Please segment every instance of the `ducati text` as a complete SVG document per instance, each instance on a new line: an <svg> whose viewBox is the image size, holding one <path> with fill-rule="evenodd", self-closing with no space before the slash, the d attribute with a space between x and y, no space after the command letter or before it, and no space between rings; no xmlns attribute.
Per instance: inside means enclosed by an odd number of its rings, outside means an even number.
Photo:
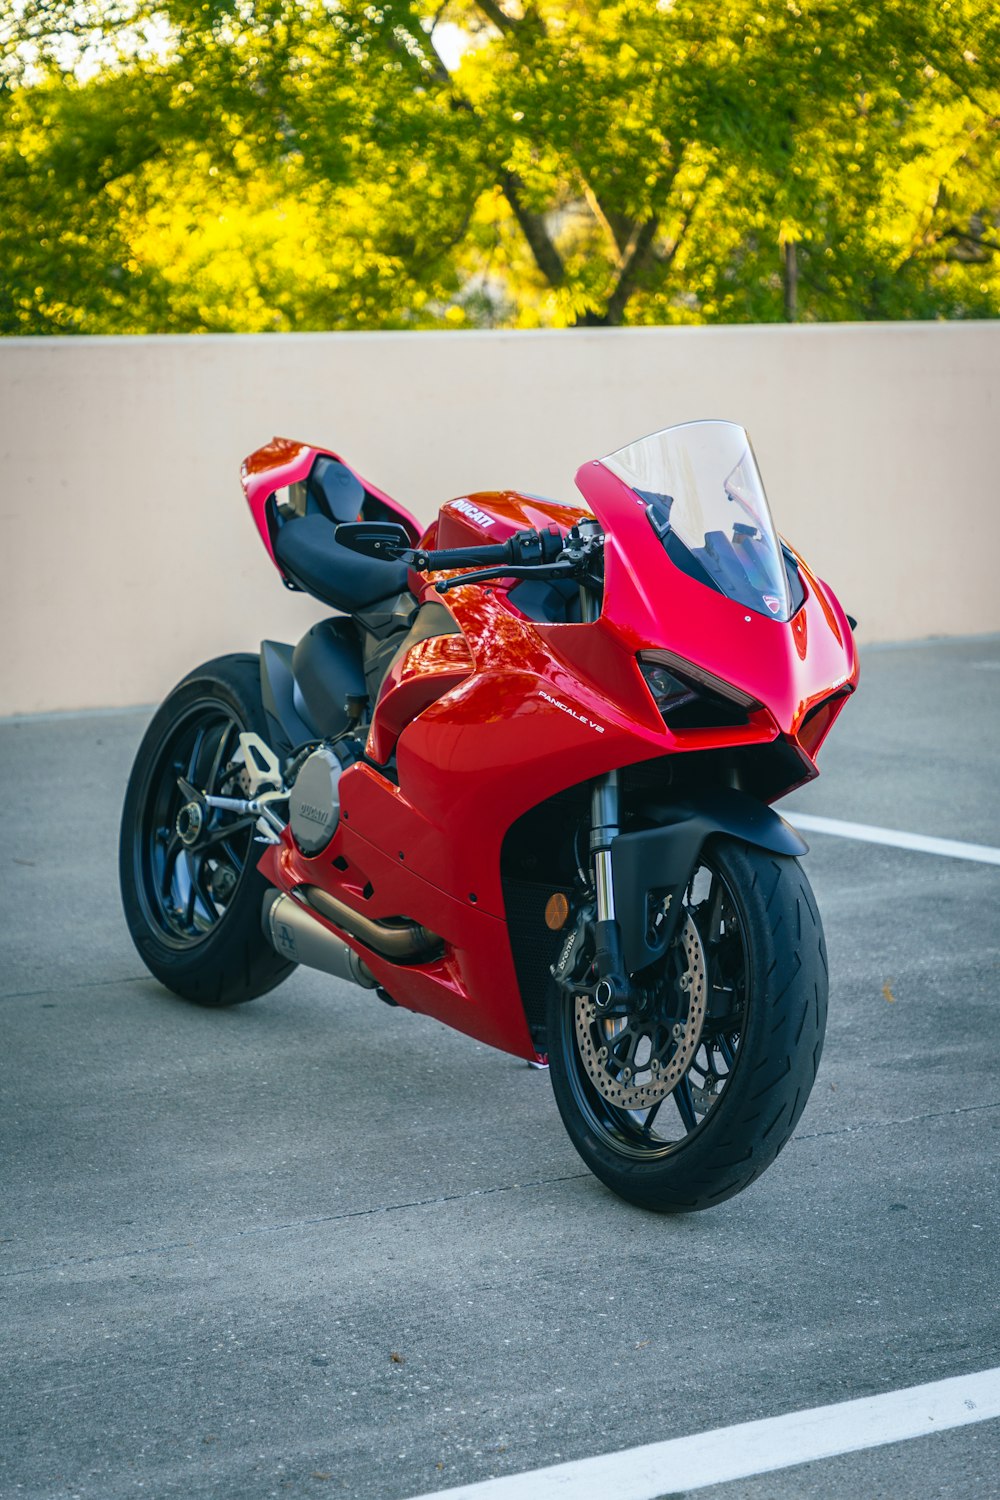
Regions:
<svg viewBox="0 0 1000 1500"><path fill-rule="evenodd" d="M493 523L493 517L477 507L469 501L464 499L452 502L452 508L461 513L481 527L490 528Z"/></svg>

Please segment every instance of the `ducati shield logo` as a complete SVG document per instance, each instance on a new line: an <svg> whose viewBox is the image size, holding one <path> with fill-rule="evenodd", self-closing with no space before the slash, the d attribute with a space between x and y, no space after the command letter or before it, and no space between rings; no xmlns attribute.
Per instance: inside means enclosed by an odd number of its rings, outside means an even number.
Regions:
<svg viewBox="0 0 1000 1500"><path fill-rule="evenodd" d="M765 604L773 615L777 616L781 609L781 603L780 599L773 595L765 593L762 597Z"/></svg>

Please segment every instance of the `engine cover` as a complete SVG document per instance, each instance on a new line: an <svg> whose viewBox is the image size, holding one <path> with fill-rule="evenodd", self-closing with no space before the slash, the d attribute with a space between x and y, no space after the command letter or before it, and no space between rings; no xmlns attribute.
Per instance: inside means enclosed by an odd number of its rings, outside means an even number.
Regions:
<svg viewBox="0 0 1000 1500"><path fill-rule="evenodd" d="M338 785L343 768L332 748L321 747L310 754L297 774L289 795L289 822L295 842L303 854L311 857L321 852L331 840L339 822L340 808Z"/></svg>

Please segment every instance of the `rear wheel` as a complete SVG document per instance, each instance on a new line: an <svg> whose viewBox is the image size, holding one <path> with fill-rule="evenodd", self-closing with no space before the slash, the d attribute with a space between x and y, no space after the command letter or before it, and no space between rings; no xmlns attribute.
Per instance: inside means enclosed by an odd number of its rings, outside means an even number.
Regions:
<svg viewBox="0 0 1000 1500"><path fill-rule="evenodd" d="M158 709L138 750L126 793L120 836L120 882L125 918L138 952L155 978L182 997L205 1005L224 1006L247 1001L272 989L294 968L268 944L261 926L262 901L269 885L255 868L261 847L254 842L254 818L205 808L194 793L244 797L239 736L244 730L266 735L257 657L234 654L211 661L185 678Z"/></svg>
<svg viewBox="0 0 1000 1500"><path fill-rule="evenodd" d="M557 1104L574 1145L591 1170L619 1196L654 1211L681 1212L707 1208L743 1190L774 1160L794 1129L811 1090L822 1049L827 1007L827 966L822 927L809 884L796 860L720 837L709 842L684 897L685 914L670 950L660 963L632 980L639 999L629 1015L604 1018L589 1000L554 994L548 1016L550 1070Z"/></svg>

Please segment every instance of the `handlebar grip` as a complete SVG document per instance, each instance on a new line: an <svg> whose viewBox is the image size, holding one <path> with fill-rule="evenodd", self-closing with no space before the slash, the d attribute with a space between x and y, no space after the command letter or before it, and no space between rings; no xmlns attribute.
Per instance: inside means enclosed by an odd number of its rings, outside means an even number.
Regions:
<svg viewBox="0 0 1000 1500"><path fill-rule="evenodd" d="M433 571L499 563L509 560L509 550L505 544L488 544L488 545L420 552L420 570Z"/></svg>
<svg viewBox="0 0 1000 1500"><path fill-rule="evenodd" d="M543 564L554 561L562 552L564 539L557 526L551 526L542 531L531 528L514 533L502 544L475 545L463 548L418 553L415 565L421 571L509 563L520 566Z"/></svg>

